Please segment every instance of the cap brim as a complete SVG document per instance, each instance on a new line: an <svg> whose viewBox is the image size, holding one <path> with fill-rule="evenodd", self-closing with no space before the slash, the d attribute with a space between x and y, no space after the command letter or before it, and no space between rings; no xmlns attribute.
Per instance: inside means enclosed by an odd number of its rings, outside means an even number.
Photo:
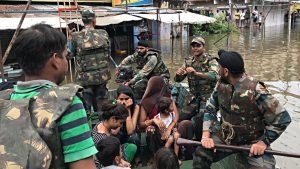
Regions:
<svg viewBox="0 0 300 169"><path fill-rule="evenodd" d="M191 45L196 43L197 44L203 44L201 42L193 41L189 44Z"/></svg>

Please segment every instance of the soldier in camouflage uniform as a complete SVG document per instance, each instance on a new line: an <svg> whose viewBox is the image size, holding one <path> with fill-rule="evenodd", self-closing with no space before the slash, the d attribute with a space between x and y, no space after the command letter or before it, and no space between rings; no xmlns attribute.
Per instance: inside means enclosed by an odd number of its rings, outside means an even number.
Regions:
<svg viewBox="0 0 300 169"><path fill-rule="evenodd" d="M193 56L187 57L183 66L178 69L175 76L174 80L177 82L182 82L187 76L188 80L188 83L190 91L193 96L190 99L189 104L182 108L183 112L180 119L183 120L188 120L192 118L193 125L196 133L196 137L199 139L202 137L198 135L201 134L202 128L202 120L206 101L209 97L216 83L217 79L217 74L218 64L215 58L206 53L205 52L205 40L201 37L195 37L191 43L193 54ZM181 123L187 125L187 121Z"/></svg>
<svg viewBox="0 0 300 169"><path fill-rule="evenodd" d="M68 63L67 58L68 52L66 47L67 41L65 35L48 25L42 24L37 24L24 31L16 40L12 50L13 55L17 58L19 63L25 74L25 81L17 83L13 89L4 90L0 92L0 169L7 169L24 168L33 169L96 169L93 158L93 155L97 153L91 134L87 119L86 111L80 98L76 96L81 87L73 84L58 86L61 83L68 72Z"/></svg>
<svg viewBox="0 0 300 169"><path fill-rule="evenodd" d="M138 70L137 74L131 79L127 82L126 81L125 85L129 85L134 87L134 90L136 94L137 99L141 99L143 95L147 85L148 79L149 79L154 76L162 76L166 82L168 82L170 77L169 71L168 69L162 60L161 55L160 57L160 52L154 49L149 48L148 44L144 41L139 41L137 47L137 49L134 54L128 56L123 60L119 66L120 68L125 67L127 67L133 64L137 65L136 69Z"/></svg>
<svg viewBox="0 0 300 169"><path fill-rule="evenodd" d="M90 111L92 106L95 112L101 110L101 103L107 99L108 91L106 86L108 81L111 77L108 64L110 56L109 37L106 31L101 29L95 29L96 21L95 13L90 10L86 10L82 12L82 20L84 24L84 29L80 32L75 32L70 35L72 41L69 42L69 50L75 55L76 61L76 79L79 84L84 87L84 91L83 96L86 102L87 110Z"/></svg>
<svg viewBox="0 0 300 169"><path fill-rule="evenodd" d="M275 158L270 154L264 154L265 150L270 148L270 144L280 136L291 122L289 114L276 98L271 95L264 83L253 79L244 73L244 63L243 59L239 53L219 50L219 72L220 78L213 92L206 105L207 112L204 116L203 131L201 142L203 147L198 147L194 154L193 165L193 169L205 169L210 168L211 164L220 160L233 153L237 153L229 150L218 150L214 152L214 144L224 144L251 147L250 154L243 152L238 152L249 162L244 164L244 168L259 169L275 169ZM219 109L221 116L221 127L215 132L211 131L215 117Z"/></svg>

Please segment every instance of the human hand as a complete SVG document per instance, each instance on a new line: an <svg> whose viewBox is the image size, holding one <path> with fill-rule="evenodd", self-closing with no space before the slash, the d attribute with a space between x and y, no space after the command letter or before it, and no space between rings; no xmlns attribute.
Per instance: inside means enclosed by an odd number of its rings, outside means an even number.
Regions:
<svg viewBox="0 0 300 169"><path fill-rule="evenodd" d="M189 74L193 74L197 71L192 67L187 67L186 70L187 73Z"/></svg>
<svg viewBox="0 0 300 169"><path fill-rule="evenodd" d="M258 141L257 143L253 144L252 145L250 149L249 157L250 155L250 157L252 156L259 155L263 155L265 150L266 150L267 146L263 141Z"/></svg>
<svg viewBox="0 0 300 169"><path fill-rule="evenodd" d="M130 86L134 84L130 81L122 83L127 86Z"/></svg>
<svg viewBox="0 0 300 169"><path fill-rule="evenodd" d="M159 130L163 130L166 129L166 128L162 121L158 119L155 119L154 117L153 121L157 126L159 129Z"/></svg>
<svg viewBox="0 0 300 169"><path fill-rule="evenodd" d="M215 144L214 146L214 140L211 138L205 137L204 136L201 140L202 147L209 149L210 149L214 148Z"/></svg>
<svg viewBox="0 0 300 169"><path fill-rule="evenodd" d="M185 69L186 68L180 67L182 68L179 68L176 72L177 75L183 75L187 73Z"/></svg>
<svg viewBox="0 0 300 169"><path fill-rule="evenodd" d="M76 31L76 28L71 28L73 29L68 29L68 35L69 33L68 39L71 40L73 39L72 34L72 33Z"/></svg>
<svg viewBox="0 0 300 169"><path fill-rule="evenodd" d="M129 82L124 82L123 84L127 86L129 86Z"/></svg>
<svg viewBox="0 0 300 169"><path fill-rule="evenodd" d="M170 137L171 131L172 130L169 130L165 131L161 138L162 140L166 140Z"/></svg>
<svg viewBox="0 0 300 169"><path fill-rule="evenodd" d="M119 164L118 162L118 166L121 167L131 167L131 164L128 162L122 159L121 159Z"/></svg>
<svg viewBox="0 0 300 169"><path fill-rule="evenodd" d="M128 108L129 107L133 104L133 101L130 97L127 101L126 99L125 102L124 102L126 107Z"/></svg>
<svg viewBox="0 0 300 169"><path fill-rule="evenodd" d="M118 129L112 129L111 132L112 135L118 135L119 131L120 131L120 127L116 128Z"/></svg>
<svg viewBox="0 0 300 169"><path fill-rule="evenodd" d="M117 68L116 67L115 74L117 76L119 76L120 72L121 71Z"/></svg>

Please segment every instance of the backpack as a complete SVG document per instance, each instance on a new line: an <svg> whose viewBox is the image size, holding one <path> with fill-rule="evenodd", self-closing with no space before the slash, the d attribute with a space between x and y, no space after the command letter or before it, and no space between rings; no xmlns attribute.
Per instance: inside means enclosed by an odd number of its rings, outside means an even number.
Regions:
<svg viewBox="0 0 300 169"><path fill-rule="evenodd" d="M108 61L109 62L110 49L109 42L109 37L106 31L99 29L91 30L77 32L73 33L74 42L76 42L76 68L77 72L76 76L77 80L82 86L93 85L97 85L105 83L111 78Z"/></svg>
<svg viewBox="0 0 300 169"><path fill-rule="evenodd" d="M73 85L69 84L69 85L54 87L49 89L41 90L40 94L30 99L10 100L10 95L15 91L11 89L0 92L0 162L0 169L6 169L24 168L33 169L65 168L66 168L63 159L61 148L60 139L54 136L59 136L56 122L70 106L75 95L81 87L77 85ZM60 149L60 152L52 152L55 151Z"/></svg>

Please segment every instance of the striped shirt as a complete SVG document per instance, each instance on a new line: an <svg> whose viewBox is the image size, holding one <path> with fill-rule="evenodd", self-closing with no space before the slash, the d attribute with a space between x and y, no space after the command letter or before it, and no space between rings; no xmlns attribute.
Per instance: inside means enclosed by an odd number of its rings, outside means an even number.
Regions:
<svg viewBox="0 0 300 169"><path fill-rule="evenodd" d="M96 124L92 131L92 137L95 144L96 145L102 140L108 137L108 135L104 133L98 133L97 126L101 124L103 122L100 122Z"/></svg>
<svg viewBox="0 0 300 169"><path fill-rule="evenodd" d="M108 136L107 134L103 133L98 133L97 126L101 124L103 122L100 122L96 124L92 131L92 137L95 144L96 145L102 140L107 138ZM99 169L103 168L103 166L98 159L95 159L95 162L97 169Z"/></svg>
<svg viewBox="0 0 300 169"><path fill-rule="evenodd" d="M94 143L91 136L90 128L88 124L86 112L83 105L82 101L76 96L75 96L69 109L65 112L57 123L61 141L62 145L64 158L64 162L67 163L77 161L91 156L97 153L97 149L95 148ZM18 82L16 86L14 86L14 92L11 96L11 100L15 100L27 98L31 98L39 94L40 89L48 89L57 85L49 81L43 80L36 80L34 81L22 82Z"/></svg>

